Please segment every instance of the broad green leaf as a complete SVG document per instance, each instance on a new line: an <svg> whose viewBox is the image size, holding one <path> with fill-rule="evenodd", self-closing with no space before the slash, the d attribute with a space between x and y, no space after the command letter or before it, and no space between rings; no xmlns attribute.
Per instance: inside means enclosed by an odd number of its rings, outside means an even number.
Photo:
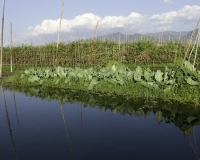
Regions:
<svg viewBox="0 0 200 160"><path fill-rule="evenodd" d="M173 86L168 86L163 90L166 94L166 92L170 92L172 87Z"/></svg>
<svg viewBox="0 0 200 160"><path fill-rule="evenodd" d="M194 67L189 61L185 61L184 63L185 67L189 69L191 71L196 71L196 67L195 69Z"/></svg>
<svg viewBox="0 0 200 160"><path fill-rule="evenodd" d="M128 71L127 74L127 80L132 80L133 78L133 72L132 71Z"/></svg>
<svg viewBox="0 0 200 160"><path fill-rule="evenodd" d="M54 83L54 84L58 84L60 80L61 79L57 79Z"/></svg>
<svg viewBox="0 0 200 160"><path fill-rule="evenodd" d="M199 82L193 80L191 79L193 78L189 77L184 80L186 80L188 84L193 85L199 85Z"/></svg>
<svg viewBox="0 0 200 160"><path fill-rule="evenodd" d="M95 85L99 83L100 82L95 79L93 79L90 83L88 87L89 90L92 90Z"/></svg>
<svg viewBox="0 0 200 160"><path fill-rule="evenodd" d="M114 65L112 67L112 71L115 72L116 72L117 67Z"/></svg>
<svg viewBox="0 0 200 160"><path fill-rule="evenodd" d="M136 71L135 69L136 74L142 76L143 72L143 69L139 66L137 66Z"/></svg>
<svg viewBox="0 0 200 160"><path fill-rule="evenodd" d="M170 79L172 80L167 81L166 84L167 85L173 85L175 83L175 79Z"/></svg>
<svg viewBox="0 0 200 160"><path fill-rule="evenodd" d="M31 75L28 79L28 81L32 83L40 80L41 79L37 76L35 76Z"/></svg>
<svg viewBox="0 0 200 160"><path fill-rule="evenodd" d="M27 69L23 72L27 75L30 74L30 68L29 70Z"/></svg>
<svg viewBox="0 0 200 160"><path fill-rule="evenodd" d="M144 77L146 81L151 81L151 73L145 70L144 71Z"/></svg>
<svg viewBox="0 0 200 160"><path fill-rule="evenodd" d="M113 78L111 79L107 80L113 84L117 84L117 80Z"/></svg>
<svg viewBox="0 0 200 160"><path fill-rule="evenodd" d="M134 80L137 81L142 81L141 77L143 77L141 75L136 73L135 71L134 74Z"/></svg>
<svg viewBox="0 0 200 160"><path fill-rule="evenodd" d="M162 75L163 77L163 73L159 70L157 70L156 74L155 72L155 77L156 81L161 82L162 82L163 78Z"/></svg>
<svg viewBox="0 0 200 160"><path fill-rule="evenodd" d="M124 85L124 81L122 80L120 80L116 82L119 83L117 84Z"/></svg>

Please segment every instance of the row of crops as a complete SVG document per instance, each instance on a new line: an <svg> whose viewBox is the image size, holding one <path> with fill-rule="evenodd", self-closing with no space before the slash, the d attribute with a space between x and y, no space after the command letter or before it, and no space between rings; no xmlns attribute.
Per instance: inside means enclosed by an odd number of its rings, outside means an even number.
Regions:
<svg viewBox="0 0 200 160"><path fill-rule="evenodd" d="M36 83L40 85L50 80L54 82L54 84L58 85L63 82L69 86L73 84L72 83L76 82L81 81L84 86L89 88L87 90L92 90L96 85L102 81L110 83L116 85L120 85L122 86L127 84L127 82L132 82L134 83L139 82L143 86L152 89L161 89L165 91L165 92L170 91L173 86L178 85L182 85L187 84L192 86L199 85L200 81L200 72L189 62L185 60L185 67L177 67L175 70L169 69L166 67L164 71L159 70L153 71L148 68L144 69L139 66L134 70L129 69L129 68L124 66L118 67L114 65L111 67L99 67L93 68L93 67L86 69L82 69L77 67L75 68L65 68L61 67L45 68L32 68L26 69L20 78L23 79L28 79L28 83Z"/></svg>
<svg viewBox="0 0 200 160"><path fill-rule="evenodd" d="M177 43L170 41L162 44L158 44L153 40L141 40L136 42L128 43L119 43L108 41L101 41L97 40L93 41L81 40L68 43L60 43L57 52L56 43L52 43L41 46L23 45L11 47L13 48L11 49L8 47L4 47L3 64L8 65L10 64L11 54L12 56L13 65L20 66L52 66L73 67L98 66L104 66L111 60L129 64L140 64L168 62L174 62L179 57L184 57L184 54L187 49L187 45L181 43ZM192 53L191 61L194 57ZM199 48L197 52L200 52Z"/></svg>

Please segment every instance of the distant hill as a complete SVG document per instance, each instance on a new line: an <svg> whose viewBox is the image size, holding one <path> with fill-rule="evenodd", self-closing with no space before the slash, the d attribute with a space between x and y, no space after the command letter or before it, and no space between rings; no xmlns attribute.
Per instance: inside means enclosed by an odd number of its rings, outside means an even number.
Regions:
<svg viewBox="0 0 200 160"><path fill-rule="evenodd" d="M111 34L103 35L95 37L95 39L101 40L104 41L107 39L107 40L114 41L118 43L118 42L122 42L126 41L130 42L135 41L147 39L148 40L152 39L156 39L159 42L170 41L168 40L176 41L180 41L185 43L186 42L190 39L191 36L193 31L183 31L179 32L171 31L166 31L162 32L150 33L141 34L137 33L133 34L128 34L128 35L120 33L120 32L113 33ZM197 29L195 32L194 39L197 35Z"/></svg>

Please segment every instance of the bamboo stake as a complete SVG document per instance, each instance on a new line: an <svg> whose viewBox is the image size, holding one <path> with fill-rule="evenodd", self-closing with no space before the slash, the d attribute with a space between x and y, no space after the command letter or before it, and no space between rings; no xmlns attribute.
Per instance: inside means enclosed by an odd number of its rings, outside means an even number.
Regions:
<svg viewBox="0 0 200 160"><path fill-rule="evenodd" d="M10 25L10 66L11 74L13 69L12 60L12 22Z"/></svg>
<svg viewBox="0 0 200 160"><path fill-rule="evenodd" d="M193 51L197 42L198 34L197 32L196 40L195 38L194 44L191 51L189 55L188 61L189 62ZM187 66L188 63L185 65Z"/></svg>
<svg viewBox="0 0 200 160"><path fill-rule="evenodd" d="M196 49L195 56L193 64L193 70L195 65L196 60L198 47L199 43L199 38L200 30L198 29L197 39L197 43L195 44L197 44Z"/></svg>
<svg viewBox="0 0 200 160"><path fill-rule="evenodd" d="M56 49L56 64L58 60L58 48L60 41L60 32L61 28L62 16L64 8L64 0L62 0L62 7L60 15L60 20L58 32L57 46Z"/></svg>
<svg viewBox="0 0 200 160"><path fill-rule="evenodd" d="M200 22L200 17L196 24L191 36L190 40L189 41L188 47L183 60L182 63L182 67L186 59L187 55L189 51L189 49L191 45L194 35L195 32L197 27L198 27L198 26Z"/></svg>
<svg viewBox="0 0 200 160"><path fill-rule="evenodd" d="M92 38L93 41L96 33L96 29L97 31L99 21L97 21L96 26L93 33Z"/></svg>
<svg viewBox="0 0 200 160"><path fill-rule="evenodd" d="M3 3L2 8L3 6L2 11L2 26L1 39L1 49L0 62L0 79L2 76L2 64L3 60L2 62L3 47L3 39L4 25L4 16L5 4L5 0L3 0Z"/></svg>

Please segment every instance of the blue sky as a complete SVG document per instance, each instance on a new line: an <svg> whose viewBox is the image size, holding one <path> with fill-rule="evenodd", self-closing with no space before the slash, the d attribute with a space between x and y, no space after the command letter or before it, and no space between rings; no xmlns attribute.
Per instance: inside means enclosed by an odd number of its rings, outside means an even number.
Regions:
<svg viewBox="0 0 200 160"><path fill-rule="evenodd" d="M188 31L193 29L196 22L200 16L200 0L116 0L65 0L65 5L63 15L61 38L62 41L66 40L72 40L77 38L77 30L78 30L80 37L90 38L91 37L97 21L99 21L99 26L97 31L97 35L101 35L110 33L119 32L123 33L127 32L130 34L138 33L157 32L162 30L162 28L166 31ZM57 39L57 33L61 8L62 0L6 0L5 13L4 45L9 43L10 22L13 26L13 40L14 44L18 44L25 43L30 44L32 42L36 44L44 44L44 34L45 34L47 42L56 41ZM0 5L2 10L2 1Z"/></svg>

